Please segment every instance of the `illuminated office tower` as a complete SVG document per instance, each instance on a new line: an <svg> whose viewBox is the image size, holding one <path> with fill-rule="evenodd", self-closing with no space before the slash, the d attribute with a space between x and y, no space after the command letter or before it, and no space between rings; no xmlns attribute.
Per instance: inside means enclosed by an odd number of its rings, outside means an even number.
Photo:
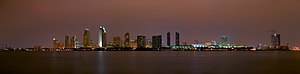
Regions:
<svg viewBox="0 0 300 74"><path fill-rule="evenodd" d="M271 37L271 42L273 47L278 48L279 48L280 44L280 34L273 34Z"/></svg>
<svg viewBox="0 0 300 74"><path fill-rule="evenodd" d="M157 49L161 48L162 46L162 35L158 35L156 36L152 36L152 48Z"/></svg>
<svg viewBox="0 0 300 74"><path fill-rule="evenodd" d="M120 47L121 45L121 38L117 36L118 37L114 37L113 40L113 45L116 47Z"/></svg>
<svg viewBox="0 0 300 74"><path fill-rule="evenodd" d="M125 34L125 38L124 45L125 47L129 47L130 37L130 36L128 32Z"/></svg>
<svg viewBox="0 0 300 74"><path fill-rule="evenodd" d="M58 44L57 41L58 41L54 36L53 41L53 48L58 48Z"/></svg>
<svg viewBox="0 0 300 74"><path fill-rule="evenodd" d="M135 40L130 40L129 45L129 47L134 48L134 49L137 48L137 41Z"/></svg>
<svg viewBox="0 0 300 74"><path fill-rule="evenodd" d="M65 46L64 44L65 47L63 48L70 48L70 43L69 36L65 36Z"/></svg>
<svg viewBox="0 0 300 74"><path fill-rule="evenodd" d="M175 37L176 46L180 45L180 37L178 32L176 32L176 39Z"/></svg>
<svg viewBox="0 0 300 74"><path fill-rule="evenodd" d="M77 44L76 46L76 40L77 42L76 37L77 36L72 36L70 42L70 48L76 48Z"/></svg>
<svg viewBox="0 0 300 74"><path fill-rule="evenodd" d="M99 43L98 41L99 47L105 47L107 44L106 35L107 31L106 31L105 27L100 26L99 37Z"/></svg>
<svg viewBox="0 0 300 74"><path fill-rule="evenodd" d="M171 46L170 39L170 32L168 32L167 35L167 47L170 47Z"/></svg>
<svg viewBox="0 0 300 74"><path fill-rule="evenodd" d="M89 29L86 28L84 31L83 40L83 44L84 48L90 48L91 46L91 42Z"/></svg>
<svg viewBox="0 0 300 74"><path fill-rule="evenodd" d="M226 36L222 36L221 39L221 45L228 45L228 37Z"/></svg>
<svg viewBox="0 0 300 74"><path fill-rule="evenodd" d="M137 36L137 48L146 48L146 36Z"/></svg>

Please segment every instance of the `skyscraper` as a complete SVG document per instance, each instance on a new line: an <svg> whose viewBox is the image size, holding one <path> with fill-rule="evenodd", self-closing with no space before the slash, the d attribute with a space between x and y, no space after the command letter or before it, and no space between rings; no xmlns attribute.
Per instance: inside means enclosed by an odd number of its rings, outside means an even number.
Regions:
<svg viewBox="0 0 300 74"><path fill-rule="evenodd" d="M70 48L76 48L77 44L76 46L76 40L77 42L76 37L77 36L72 36L70 42Z"/></svg>
<svg viewBox="0 0 300 74"><path fill-rule="evenodd" d="M83 40L83 44L84 48L90 48L91 46L91 42L89 29L86 28L84 31Z"/></svg>
<svg viewBox="0 0 300 74"><path fill-rule="evenodd" d="M137 48L146 48L146 36L137 36Z"/></svg>
<svg viewBox="0 0 300 74"><path fill-rule="evenodd" d="M152 48L157 49L161 48L162 46L162 35L158 35L156 36L152 36Z"/></svg>
<svg viewBox="0 0 300 74"><path fill-rule="evenodd" d="M130 37L130 36L128 32L125 34L125 38L124 45L125 47L129 47Z"/></svg>
<svg viewBox="0 0 300 74"><path fill-rule="evenodd" d="M278 48L280 45L280 34L276 34L278 33L274 34L271 36L271 42L273 47Z"/></svg>
<svg viewBox="0 0 300 74"><path fill-rule="evenodd" d="M167 47L170 47L171 46L170 39L170 32L168 32L167 35Z"/></svg>
<svg viewBox="0 0 300 74"><path fill-rule="evenodd" d="M113 38L113 43L114 47L120 47L121 45L121 38L118 36L117 36Z"/></svg>
<svg viewBox="0 0 300 74"><path fill-rule="evenodd" d="M65 47L63 48L70 48L70 43L69 36L65 36L65 46L64 44Z"/></svg>
<svg viewBox="0 0 300 74"><path fill-rule="evenodd" d="M53 48L58 48L58 44L57 41L58 41L54 36L53 41Z"/></svg>
<svg viewBox="0 0 300 74"><path fill-rule="evenodd" d="M176 38L175 43L176 41L176 46L180 45L180 37L178 32L176 32L176 36L175 40Z"/></svg>
<svg viewBox="0 0 300 74"><path fill-rule="evenodd" d="M228 45L228 37L226 36L221 36L221 45Z"/></svg>
<svg viewBox="0 0 300 74"><path fill-rule="evenodd" d="M106 31L105 27L100 26L99 37L99 43L98 41L99 47L105 47L107 44L106 35L107 31Z"/></svg>

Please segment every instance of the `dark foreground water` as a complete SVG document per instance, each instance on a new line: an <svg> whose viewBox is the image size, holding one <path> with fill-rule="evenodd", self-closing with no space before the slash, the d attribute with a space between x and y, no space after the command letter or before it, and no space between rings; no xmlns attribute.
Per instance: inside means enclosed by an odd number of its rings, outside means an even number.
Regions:
<svg viewBox="0 0 300 74"><path fill-rule="evenodd" d="M300 52L280 51L262 51L258 52L250 51L219 51L197 52L187 51L189 52L165 51L161 52L153 51L138 52L134 51L105 51L103 52L0 52L0 74L66 74L130 74L293 74L300 73Z"/></svg>

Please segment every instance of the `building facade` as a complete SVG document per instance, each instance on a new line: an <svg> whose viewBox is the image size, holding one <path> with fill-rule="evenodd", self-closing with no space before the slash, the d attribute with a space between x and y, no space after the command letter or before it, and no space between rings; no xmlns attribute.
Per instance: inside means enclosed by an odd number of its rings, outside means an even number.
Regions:
<svg viewBox="0 0 300 74"><path fill-rule="evenodd" d="M137 48L146 48L146 36L137 36Z"/></svg>
<svg viewBox="0 0 300 74"><path fill-rule="evenodd" d="M271 37L271 41L272 47L279 48L280 46L280 34L273 34Z"/></svg>
<svg viewBox="0 0 300 74"><path fill-rule="evenodd" d="M226 36L221 36L221 45L228 45L228 37Z"/></svg>
<svg viewBox="0 0 300 74"><path fill-rule="evenodd" d="M160 49L162 46L162 35L158 35L156 36L152 36L152 48L156 49Z"/></svg>
<svg viewBox="0 0 300 74"><path fill-rule="evenodd" d="M63 48L70 48L70 41L69 36L65 36L65 46L64 44L65 47Z"/></svg>
<svg viewBox="0 0 300 74"><path fill-rule="evenodd" d="M58 44L57 41L58 41L54 36L53 41L53 48L58 48Z"/></svg>
<svg viewBox="0 0 300 74"><path fill-rule="evenodd" d="M117 36L113 38L113 46L116 47L121 47L121 38L118 36Z"/></svg>
<svg viewBox="0 0 300 74"><path fill-rule="evenodd" d="M130 40L130 34L128 32L125 34L124 47L129 47L130 45L129 46Z"/></svg>
<svg viewBox="0 0 300 74"><path fill-rule="evenodd" d="M168 32L167 35L167 47L170 47L171 45L171 41L170 43L171 39L170 32Z"/></svg>
<svg viewBox="0 0 300 74"><path fill-rule="evenodd" d="M76 48L77 45L76 40L77 42L76 36L72 36L70 42L70 48Z"/></svg>
<svg viewBox="0 0 300 74"><path fill-rule="evenodd" d="M83 40L83 47L86 48L91 48L91 42L89 29L86 28L84 31Z"/></svg>
<svg viewBox="0 0 300 74"><path fill-rule="evenodd" d="M107 39L106 35L107 31L106 31L105 27L100 26L99 36L98 43L99 47L105 47L107 44L107 40L106 37Z"/></svg>
<svg viewBox="0 0 300 74"><path fill-rule="evenodd" d="M174 45L179 46L180 44L180 36L178 32L174 33L176 34L175 39L176 44Z"/></svg>

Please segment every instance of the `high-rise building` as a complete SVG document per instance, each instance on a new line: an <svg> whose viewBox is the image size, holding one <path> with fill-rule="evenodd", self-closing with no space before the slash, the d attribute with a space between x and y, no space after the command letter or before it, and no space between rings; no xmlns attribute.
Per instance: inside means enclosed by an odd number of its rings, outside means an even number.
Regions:
<svg viewBox="0 0 300 74"><path fill-rule="evenodd" d="M161 48L162 46L162 35L158 35L156 36L152 36L152 48L157 49Z"/></svg>
<svg viewBox="0 0 300 74"><path fill-rule="evenodd" d="M176 32L176 39L175 37L176 46L180 45L180 37L178 32Z"/></svg>
<svg viewBox="0 0 300 74"><path fill-rule="evenodd" d="M137 48L146 48L146 36L137 36Z"/></svg>
<svg viewBox="0 0 300 74"><path fill-rule="evenodd" d="M221 45L228 45L228 37L226 36L221 36Z"/></svg>
<svg viewBox="0 0 300 74"><path fill-rule="evenodd" d="M121 45L121 38L118 36L113 38L113 43L114 47L120 47Z"/></svg>
<svg viewBox="0 0 300 74"><path fill-rule="evenodd" d="M65 36L65 46L64 44L65 47L63 48L70 48L70 43L69 36Z"/></svg>
<svg viewBox="0 0 300 74"><path fill-rule="evenodd" d="M70 48L76 48L77 44L76 43L77 39L76 41L76 36L72 36L70 42Z"/></svg>
<svg viewBox="0 0 300 74"><path fill-rule="evenodd" d="M170 36L171 38L170 33L169 31L167 34L167 47L170 47L171 45L171 41L170 43L171 39Z"/></svg>
<svg viewBox="0 0 300 74"><path fill-rule="evenodd" d="M271 40L272 46L274 46L276 48L278 48L280 45L280 34L274 34L271 36Z"/></svg>
<svg viewBox="0 0 300 74"><path fill-rule="evenodd" d="M129 47L130 37L130 36L128 32L125 34L125 38L124 45L125 47Z"/></svg>
<svg viewBox="0 0 300 74"><path fill-rule="evenodd" d="M58 41L54 36L53 41L53 48L58 48L58 44L57 41Z"/></svg>
<svg viewBox="0 0 300 74"><path fill-rule="evenodd" d="M99 43L98 41L99 47L105 47L107 44L106 35L107 31L106 31L105 27L100 26L99 37Z"/></svg>
<svg viewBox="0 0 300 74"><path fill-rule="evenodd" d="M137 48L137 41L135 40L130 40L129 45L129 47L134 48L134 49Z"/></svg>
<svg viewBox="0 0 300 74"><path fill-rule="evenodd" d="M83 44L84 48L90 48L91 46L91 42L89 29L86 28L84 31L83 40Z"/></svg>

